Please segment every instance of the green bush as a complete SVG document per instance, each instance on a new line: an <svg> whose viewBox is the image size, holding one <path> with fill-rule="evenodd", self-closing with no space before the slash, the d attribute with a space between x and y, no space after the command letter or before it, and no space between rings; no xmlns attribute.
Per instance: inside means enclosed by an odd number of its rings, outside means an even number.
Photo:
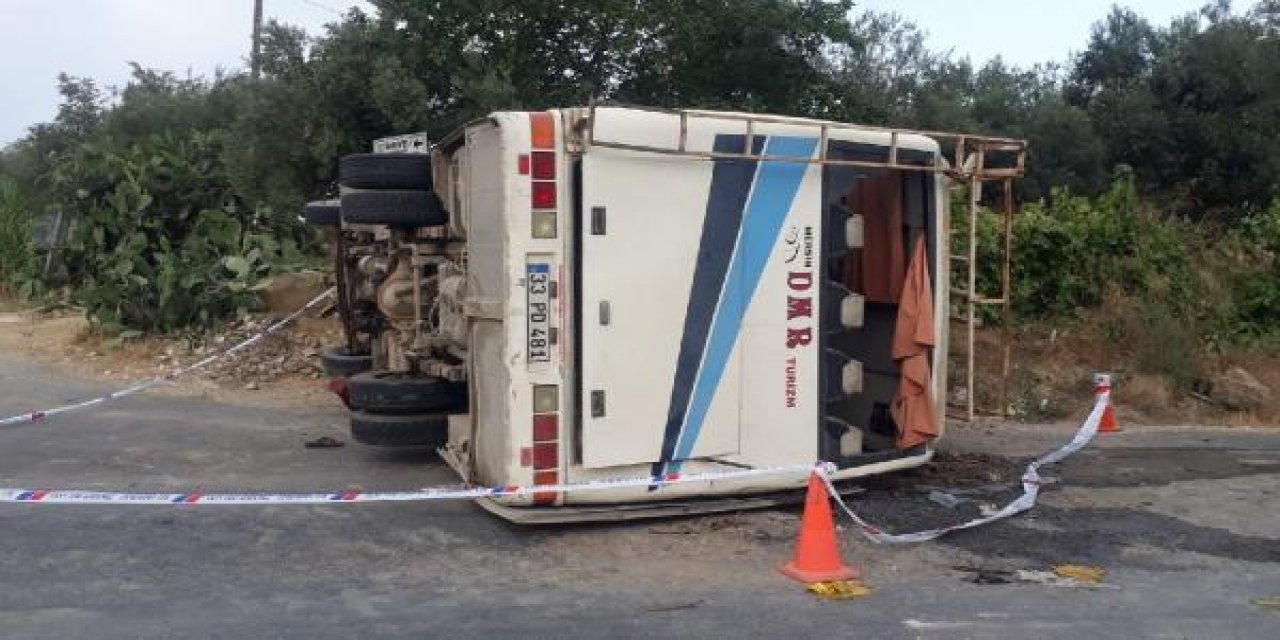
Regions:
<svg viewBox="0 0 1280 640"><path fill-rule="evenodd" d="M1243 230L1238 233L1243 237L1247 260L1251 263L1252 269L1241 269L1234 285L1235 293L1238 300L1234 321L1239 333L1250 338L1263 338L1280 334L1280 201L1276 201L1268 210L1247 218Z"/></svg>
<svg viewBox="0 0 1280 640"><path fill-rule="evenodd" d="M9 181L0 181L0 295L11 295L19 277L25 274L30 264L30 247L31 217L27 203L16 185Z"/></svg>
<svg viewBox="0 0 1280 640"><path fill-rule="evenodd" d="M185 138L155 136L147 146L135 145L122 150L110 143L82 145L58 164L54 182L77 216L77 230L69 248L60 252L50 285L68 288L72 300L85 307L90 318L102 324L146 331L170 331L191 326L207 326L251 308L257 300L253 288L274 268L297 264L303 258L295 241L279 238L267 219L239 208L222 166L220 142L215 136L194 134Z"/></svg>
<svg viewBox="0 0 1280 640"><path fill-rule="evenodd" d="M1245 223L1222 232L1153 210L1140 199L1131 177L1123 170L1109 189L1096 198L1085 198L1057 189L1049 201L1026 204L1015 219L1012 305L1016 319L1023 322L1070 321L1087 315L1114 347L1129 353L1138 370L1166 375L1179 384L1189 384L1200 355L1237 342L1280 338L1280 203L1245 218ZM992 295L999 291L1000 217L983 209L978 224L979 292ZM963 251L967 240L967 205L962 199L953 204L958 249ZM995 308L984 307L984 320L998 320Z"/></svg>

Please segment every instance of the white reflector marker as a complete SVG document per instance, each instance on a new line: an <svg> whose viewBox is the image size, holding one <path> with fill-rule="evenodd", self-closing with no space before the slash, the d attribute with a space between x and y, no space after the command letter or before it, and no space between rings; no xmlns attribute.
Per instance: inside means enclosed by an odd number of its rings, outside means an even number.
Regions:
<svg viewBox="0 0 1280 640"><path fill-rule="evenodd" d="M849 293L841 299L840 306L840 321L843 327L850 329L856 329L860 328L864 325L865 315L865 298L861 294L855 293Z"/></svg>
<svg viewBox="0 0 1280 640"><path fill-rule="evenodd" d="M864 220L862 214L853 214L846 219L845 226L845 237L847 247L851 249L861 249L864 245Z"/></svg>
<svg viewBox="0 0 1280 640"><path fill-rule="evenodd" d="M842 366L842 389L845 394L851 395L861 393L864 387L863 378L863 365L859 360L850 359Z"/></svg>

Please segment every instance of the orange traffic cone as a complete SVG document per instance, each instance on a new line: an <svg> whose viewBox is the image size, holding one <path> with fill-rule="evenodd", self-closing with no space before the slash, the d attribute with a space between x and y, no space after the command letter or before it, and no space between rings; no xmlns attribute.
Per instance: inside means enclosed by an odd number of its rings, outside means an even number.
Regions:
<svg viewBox="0 0 1280 640"><path fill-rule="evenodd" d="M1107 399L1099 424L1098 433L1119 433L1121 430L1116 421L1113 407L1110 399L1111 385L1111 376L1108 374L1095 374L1095 393L1100 394L1107 393Z"/></svg>
<svg viewBox="0 0 1280 640"><path fill-rule="evenodd" d="M825 484L815 471L810 477L800 531L793 560L779 568L782 573L805 584L855 579L860 575L857 570L844 564L838 550L833 519Z"/></svg>

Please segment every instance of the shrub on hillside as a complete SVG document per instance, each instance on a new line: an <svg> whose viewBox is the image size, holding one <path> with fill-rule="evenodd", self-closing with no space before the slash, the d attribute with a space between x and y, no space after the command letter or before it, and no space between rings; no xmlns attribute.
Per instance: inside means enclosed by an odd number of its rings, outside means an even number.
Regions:
<svg viewBox="0 0 1280 640"><path fill-rule="evenodd" d="M147 331L170 331L190 326L206 326L247 310L257 301L252 288L274 268L302 260L296 243L279 235L251 211L241 211L227 181L216 136L194 134L184 138L154 136L148 144L121 149L114 145L86 143L59 163L54 179L70 210L77 213L76 233L69 247L60 253L49 283L69 290L71 299L85 307L91 319L103 324Z"/></svg>
<svg viewBox="0 0 1280 640"><path fill-rule="evenodd" d="M1113 348L1129 353L1137 370L1165 375L1181 386L1191 383L1202 355L1240 341L1280 338L1280 202L1247 218L1246 223L1222 233L1155 210L1141 200L1129 174L1123 171L1107 191L1096 198L1081 197L1059 189L1048 202L1027 203L1015 219L1012 305L1018 321L1070 321L1087 316ZM980 292L993 294L999 291L1000 216L984 209L979 217ZM963 236L968 214L961 201L955 216L957 232ZM985 307L989 322L998 319L994 308Z"/></svg>

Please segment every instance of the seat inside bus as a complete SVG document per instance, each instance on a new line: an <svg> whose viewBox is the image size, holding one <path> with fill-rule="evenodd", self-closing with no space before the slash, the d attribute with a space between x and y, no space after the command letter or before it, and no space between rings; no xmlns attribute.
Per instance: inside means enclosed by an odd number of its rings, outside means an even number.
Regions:
<svg viewBox="0 0 1280 640"><path fill-rule="evenodd" d="M900 364L891 356L903 285L916 241L925 242L928 275L933 287L946 286L934 272L938 233L934 174L924 172L827 165L824 169L823 196L826 233L836 241L826 242L824 302L823 341L825 408L819 440L821 457L845 467L885 458L916 454L921 447L897 450L898 427L890 409L902 375ZM835 159L884 160L885 148L833 141L828 156ZM929 154L900 151L899 158L907 162L932 163ZM859 234L861 242L851 246L843 239ZM852 292L859 305L843 304ZM932 351L928 357L930 371L935 367ZM851 217L857 230L849 231Z"/></svg>

